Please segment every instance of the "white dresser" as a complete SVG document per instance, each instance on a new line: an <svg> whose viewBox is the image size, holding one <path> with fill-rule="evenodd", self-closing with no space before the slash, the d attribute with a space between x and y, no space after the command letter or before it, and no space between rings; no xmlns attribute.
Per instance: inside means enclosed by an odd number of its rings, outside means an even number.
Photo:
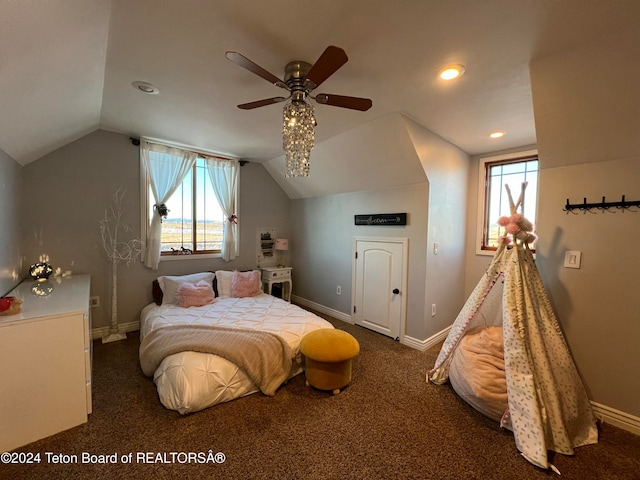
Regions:
<svg viewBox="0 0 640 480"><path fill-rule="evenodd" d="M89 298L90 294L90 275L75 275L70 277L52 279L41 283L27 279L7 295L18 297L23 300L21 313L0 317L0 415L0 452L8 451L86 422L92 410L91 389L91 334Z"/></svg>

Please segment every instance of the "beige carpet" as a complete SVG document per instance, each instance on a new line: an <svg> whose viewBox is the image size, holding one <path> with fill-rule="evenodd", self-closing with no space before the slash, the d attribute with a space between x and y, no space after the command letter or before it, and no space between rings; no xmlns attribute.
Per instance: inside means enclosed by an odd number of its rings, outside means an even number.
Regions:
<svg viewBox="0 0 640 480"><path fill-rule="evenodd" d="M263 479L538 479L623 480L640 478L640 437L608 425L600 425L600 443L578 448L574 457L555 455L553 461L563 476L533 467L518 454L512 435L465 404L449 387L425 383L425 372L433 365L438 349L422 353L373 332L335 320L333 324L353 334L360 341L361 355L354 361L352 384L337 396L307 388L302 374L293 379L272 397L256 394L186 416L165 409L159 402L153 381L142 374L138 361L138 334L128 334L127 341L94 345L94 411L88 423L18 449L22 452L41 453L41 463L26 465L0 465L0 479L170 479L174 478ZM78 463L64 465L47 462L46 452L78 456ZM202 455L195 460L206 460L209 454L224 453L224 463L189 463L189 453ZM116 464L82 464L82 455L95 455L93 461L118 459Z"/></svg>

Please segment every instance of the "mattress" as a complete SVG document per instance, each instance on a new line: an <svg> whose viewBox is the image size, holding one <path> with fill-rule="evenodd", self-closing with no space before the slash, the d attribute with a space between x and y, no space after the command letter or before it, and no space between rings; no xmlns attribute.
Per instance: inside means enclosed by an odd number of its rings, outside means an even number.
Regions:
<svg viewBox="0 0 640 480"><path fill-rule="evenodd" d="M215 303L199 307L182 308L176 305L148 305L141 311L141 341L153 330L174 325L209 325L271 332L284 339L295 354L290 378L302 372L302 356L299 349L300 340L308 332L323 328L334 328L331 323L297 306L267 294L261 294L253 297L239 298L218 298ZM190 351L184 351L166 357L154 372L154 379L161 403L167 408L183 414L195 412L214 405L260 391L243 370L231 362L217 355Z"/></svg>

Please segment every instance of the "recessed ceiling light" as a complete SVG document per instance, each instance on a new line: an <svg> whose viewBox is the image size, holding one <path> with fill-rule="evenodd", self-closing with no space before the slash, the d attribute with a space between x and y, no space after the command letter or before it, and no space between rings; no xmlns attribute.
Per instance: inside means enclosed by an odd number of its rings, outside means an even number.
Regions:
<svg viewBox="0 0 640 480"><path fill-rule="evenodd" d="M490 138L496 139L501 138L506 134L504 131L495 131L489 134Z"/></svg>
<svg viewBox="0 0 640 480"><path fill-rule="evenodd" d="M139 81L134 81L133 83L132 81L132 86L136 89L144 93L149 94L159 94L159 89L153 85L147 82Z"/></svg>
<svg viewBox="0 0 640 480"><path fill-rule="evenodd" d="M439 77L444 80L451 80L460 77L465 71L465 66L458 64L451 64L453 65L448 65L440 70L438 74Z"/></svg>

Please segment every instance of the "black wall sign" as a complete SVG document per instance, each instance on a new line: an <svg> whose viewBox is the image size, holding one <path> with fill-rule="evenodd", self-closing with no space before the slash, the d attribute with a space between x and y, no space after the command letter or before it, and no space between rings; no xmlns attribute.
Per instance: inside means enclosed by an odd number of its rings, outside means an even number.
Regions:
<svg viewBox="0 0 640 480"><path fill-rule="evenodd" d="M355 225L382 226L394 226L401 225L403 226L407 224L407 214L405 213L380 214L358 215L354 215L354 219Z"/></svg>

